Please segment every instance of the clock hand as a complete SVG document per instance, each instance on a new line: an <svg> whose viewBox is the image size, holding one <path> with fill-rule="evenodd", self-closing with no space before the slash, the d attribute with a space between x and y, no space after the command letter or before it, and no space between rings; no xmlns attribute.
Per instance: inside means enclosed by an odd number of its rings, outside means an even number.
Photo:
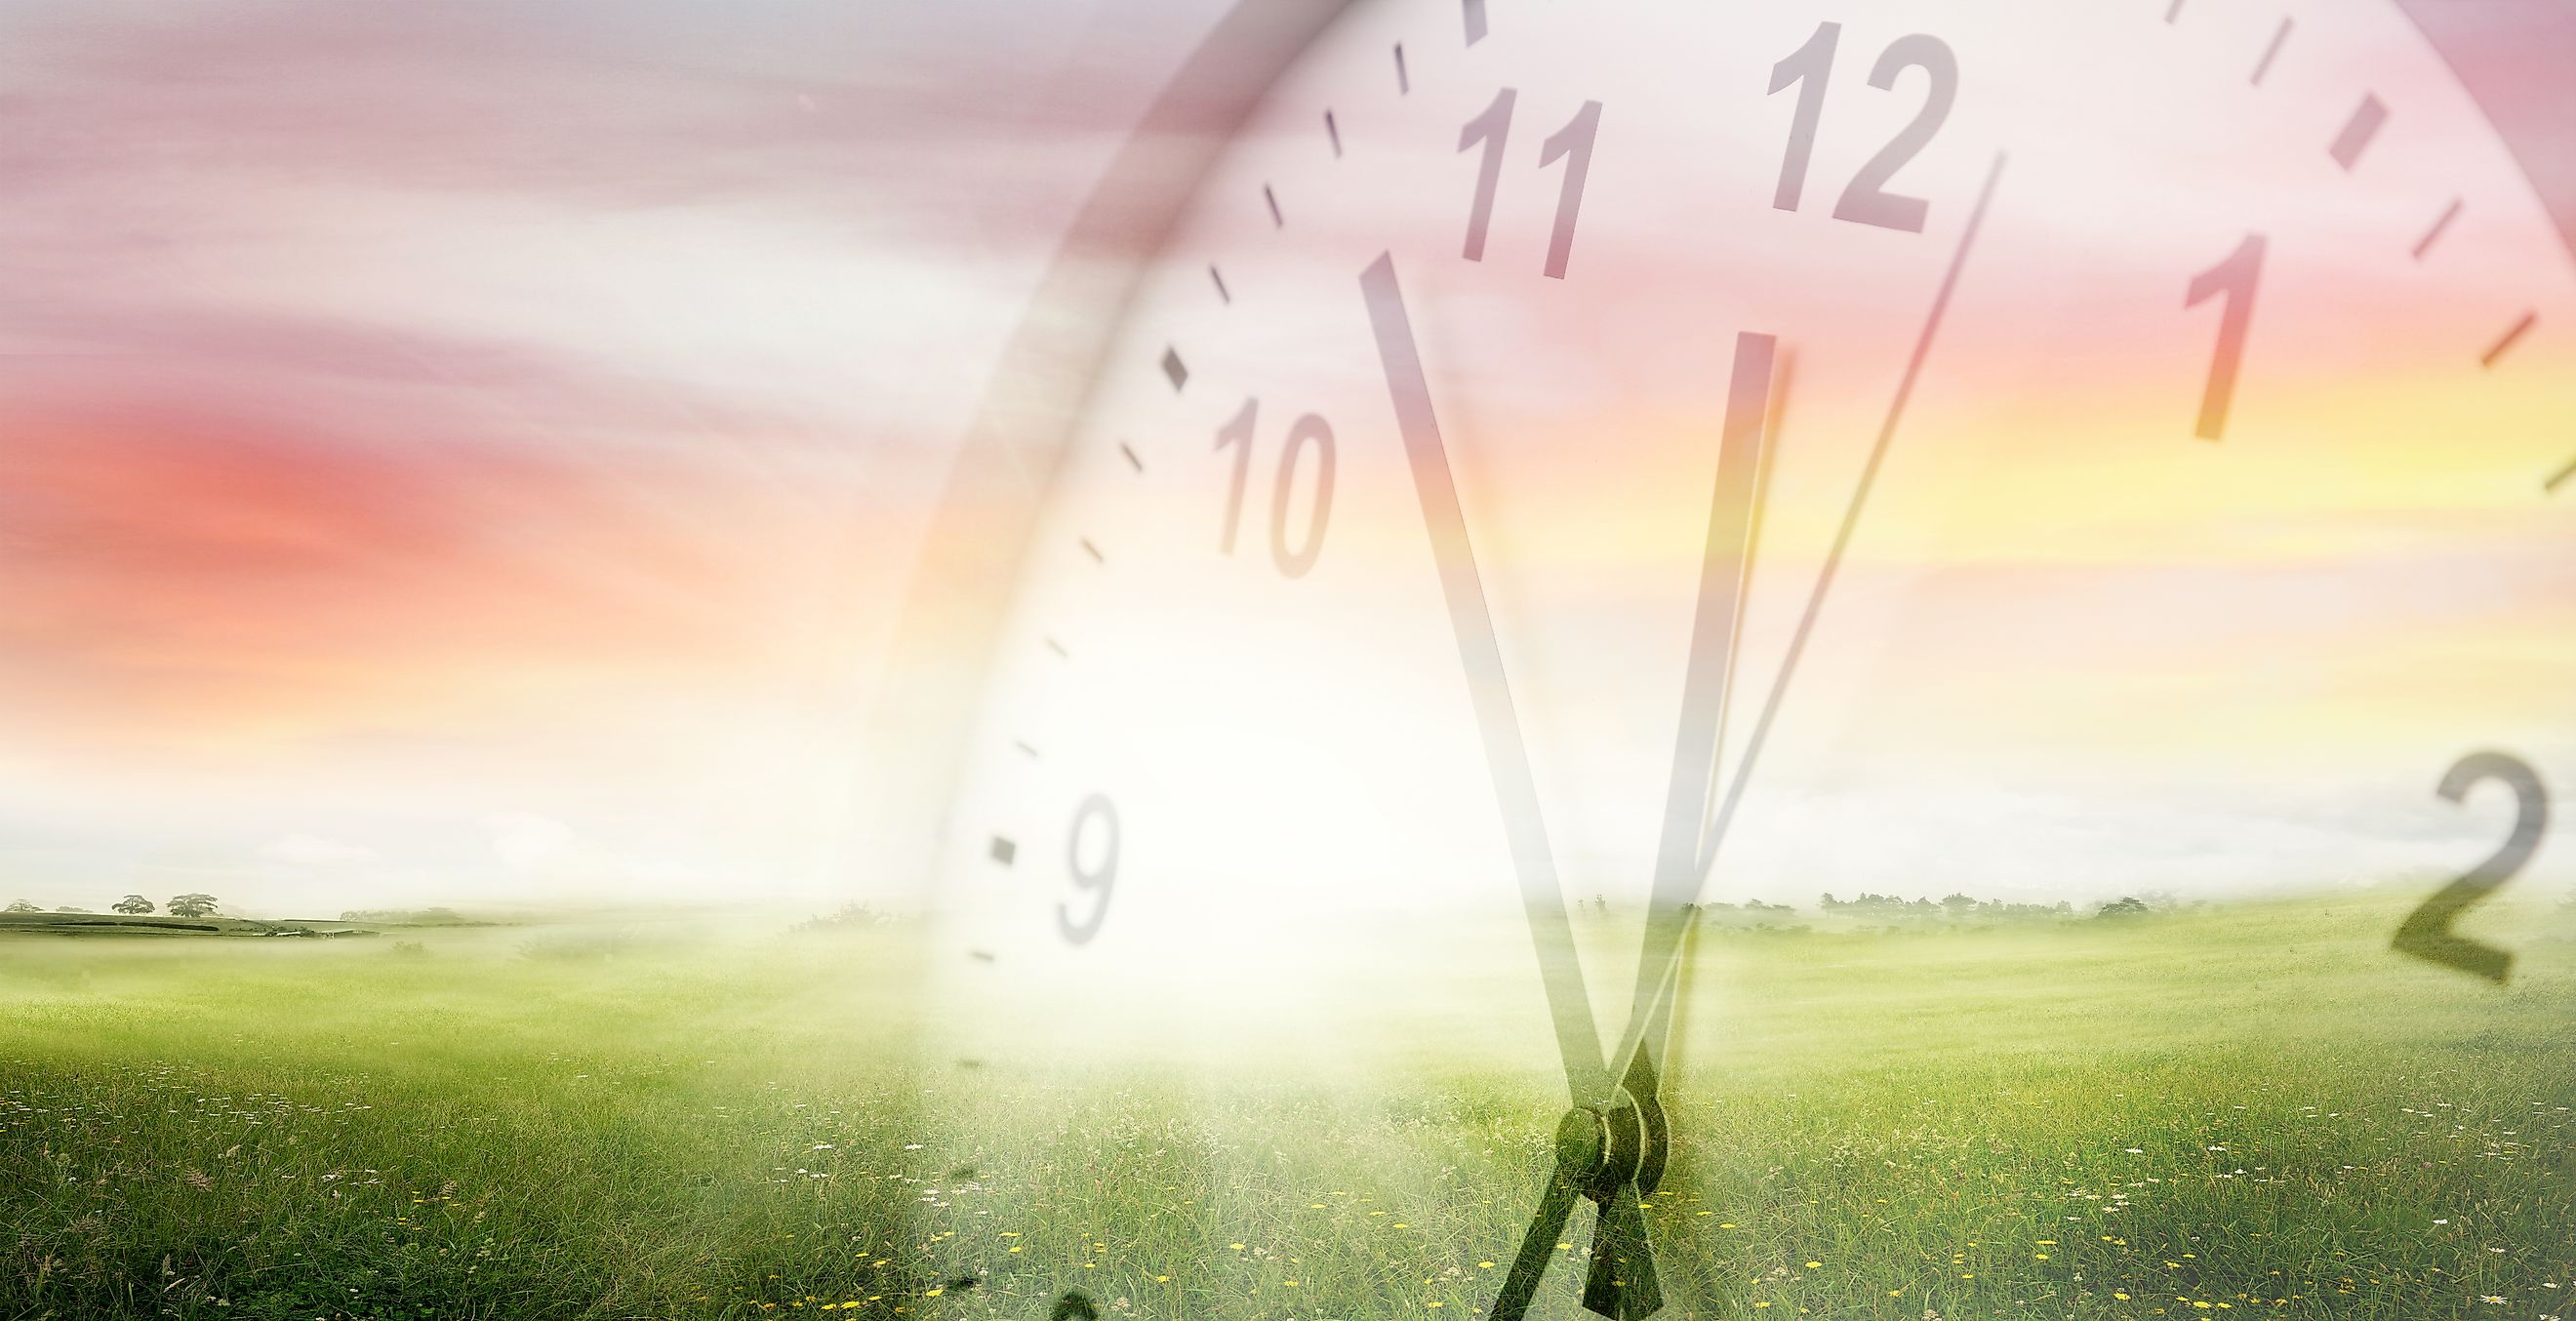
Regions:
<svg viewBox="0 0 2576 1321"><path fill-rule="evenodd" d="M1608 1071L1620 1074L1639 1053L1657 1002L1673 984L1682 927L1680 908L1694 900L1705 882L1816 622L1975 241L2006 161L1999 153L1989 171L1903 371L1894 396L1741 757L1689 868L1667 871L1659 862L1631 1016L1617 1047L1608 1058ZM1699 634L1695 628L1692 677L1686 681L1684 741L1689 741L1689 683L1698 677ZM1705 620L1712 585L1703 572L1701 612ZM1673 840L1673 823L1668 814L1666 844ZM1683 768L1676 756L1676 794ZM1729 417L1736 412L1731 392Z"/></svg>
<svg viewBox="0 0 2576 1321"><path fill-rule="evenodd" d="M1607 1140L1593 1122L1592 1111L1572 1111L1560 1125L1556 1141L1556 1162L1538 1209L1515 1256L1490 1314L1492 1321L1521 1321L1577 1201L1585 1195L1584 1176L1602 1159Z"/></svg>
<svg viewBox="0 0 2576 1321"><path fill-rule="evenodd" d="M1771 335L1745 332L1737 336L1712 494L1679 721L1639 973L1639 989L1624 1049L1616 1057L1623 1077L1641 1072L1646 1095L1653 1095L1657 1081L1654 1060L1634 1043L1657 1037L1653 1054L1663 1053L1670 1020L1669 970L1657 955L1677 948L1699 886L1704 830L1720 751L1720 735L1737 657L1753 530L1759 522L1758 477L1763 465L1777 341Z"/></svg>
<svg viewBox="0 0 2576 1321"><path fill-rule="evenodd" d="M1618 1318L1644 1318L1661 1309L1663 1298L1636 1185L1622 1182L1603 1206L1582 1298L1582 1306L1602 1316Z"/></svg>
<svg viewBox="0 0 2576 1321"><path fill-rule="evenodd" d="M1737 338L1703 554L1703 564L1655 879L1656 902L1648 912L1647 958L1665 935L1675 943L1696 915L1687 898L1666 902L1665 897L1695 879L1741 627L1743 597L1758 517L1758 477L1764 455L1776 342L1772 336L1747 332ZM1668 1131L1661 1108L1657 1058L1668 1052L1673 997L1659 981L1633 1014L1631 1032L1652 1043L1624 1053L1617 1093L1604 1092L1599 1107L1610 1122L1634 1127L1629 1143L1612 1147L1634 1155L1593 1191L1601 1207L1582 1304L1608 1317L1645 1317L1659 1309L1663 1300L1639 1196L1659 1186L1669 1155ZM1497 1319L1512 1315L1504 1306L1520 1299L1507 1292L1494 1311Z"/></svg>
<svg viewBox="0 0 2576 1321"><path fill-rule="evenodd" d="M1543 825L1537 793L1424 374L1390 256L1382 254L1360 277L1408 459L1440 570L1444 597L1468 676L1491 776L1499 798L1575 1108L1560 1123L1555 1164L1546 1191L1490 1314L1492 1321L1520 1321L1579 1196L1598 1206L1584 1306L1613 1318L1646 1318L1663 1305L1647 1228L1638 1201L1638 1173L1650 1156L1659 1177L1663 1158L1662 1118L1654 1102L1651 1065L1639 1062L1628 1081L1644 1089L1643 1099L1591 1107L1585 1100L1611 1091ZM1706 804L1703 786L1693 816Z"/></svg>
<svg viewBox="0 0 2576 1321"><path fill-rule="evenodd" d="M1650 909L1646 957L1652 958L1662 928L1670 928L1674 941L1695 916L1687 901L1659 902L1682 881L1695 880L1740 624L1744 583L1757 516L1757 474L1762 462L1776 342L1769 334L1738 335L1703 555L1703 566L1656 874L1657 905ZM1588 1172L1591 1182L1582 1190L1600 1206L1582 1303L1605 1317L1645 1317L1660 1309L1662 1297L1639 1195L1659 1185L1670 1152L1656 1059L1668 1050L1673 998L1660 981L1632 1017L1632 1032L1656 1044L1624 1051L1617 1093L1604 1089L1590 1117L1605 1127L1623 1125L1585 1167L1561 1128L1557 1171L1492 1312L1495 1321L1513 1321L1524 1313L1545 1265L1547 1242L1560 1233L1572 1200L1558 1190ZM1627 1157L1625 1163L1605 1158L1613 1150Z"/></svg>
<svg viewBox="0 0 2576 1321"><path fill-rule="evenodd" d="M1417 348L1390 255L1382 254L1359 277L1407 456L1438 566L1443 594L1467 675L1490 774L1502 814L1570 1092L1579 1105L1607 1090L1597 1029L1577 959L1526 749Z"/></svg>
<svg viewBox="0 0 2576 1321"><path fill-rule="evenodd" d="M1675 982L1658 998L1640 1047L1623 1077L1622 1089L1635 1103L1644 1126L1642 1155L1634 1182L1641 1198L1656 1192L1666 1172L1669 1155L1669 1125L1660 1103L1661 1081L1677 1073L1677 1007L1688 999L1685 970L1693 966L1700 914L1696 904L1686 908L1682 950L1676 964Z"/></svg>
<svg viewBox="0 0 2576 1321"><path fill-rule="evenodd" d="M1555 1138L1555 1163L1540 1204L1489 1313L1490 1321L1522 1321L1578 1198L1593 1200L1599 1207L1582 1305L1602 1316L1632 1321L1653 1315L1664 1303L1639 1198L1639 1162L1648 1135L1641 1124L1647 1107L1577 1107L1566 1112Z"/></svg>

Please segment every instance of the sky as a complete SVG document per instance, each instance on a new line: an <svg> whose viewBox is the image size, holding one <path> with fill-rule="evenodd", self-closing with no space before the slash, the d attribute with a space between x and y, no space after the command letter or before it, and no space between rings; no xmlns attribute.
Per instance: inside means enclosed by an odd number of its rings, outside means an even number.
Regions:
<svg viewBox="0 0 2576 1321"><path fill-rule="evenodd" d="M1226 6L1210 0L459 4L391 8L270 0L197 8L64 1L10 6L0 21L0 185L0 602L0 898L99 908L125 893L216 892L234 911L301 915L408 905L724 899L813 908L911 889L856 832L885 653L958 444L1069 221L1163 78ZM1962 315L1955 345L2007 402L1951 416L2001 458L1927 483L1911 632L1888 635L1910 663L1872 715L1907 737L1841 772L1935 830L1992 807L1974 778L1925 794L1942 756L1982 737L2009 767L2015 730L2043 739L2099 714L2104 675L2125 674L2133 719L2100 726L2130 751L2156 719L2160 665L2225 677L2247 720L2325 725L2382 748L2421 717L2428 757L2477 729L2544 726L2567 706L2534 681L2564 649L2563 564L2542 540L2565 512L2494 484L2426 489L2415 466L2465 387L2363 375L2385 327L2490 337L2483 304L2430 329L2415 301L2284 256L2266 305L2309 308L2298 339L2322 365L2273 406L2286 444L2229 450L2231 495L2172 467L2149 381L2199 371L2204 334L2142 344L2102 307L2172 309L2171 273L2218 255L2198 233L2081 234L2022 213L2015 249L2105 281L2061 308L2044 281L1970 296L2046 315ZM1637 499L1678 490L1649 470L1538 465L1525 480L1592 512L1524 528L1525 600L1632 600L1668 620L1671 525L1638 537ZM1542 449L1640 378L1532 374L1519 326L1498 312L1448 344L1462 381L1485 371L1495 450ZM1605 337L1670 275L1655 262L1697 212L1595 209L1642 218L1630 244L1590 240ZM2421 223L2410 179L2446 166L2447 141L2392 132L2366 184L2371 213L2330 238L2371 244ZM1888 355L1847 366L1808 354L1796 427L1865 436ZM1531 630L1512 646L1560 658L1568 722L1652 723L1605 697L1626 658ZM2569 339L2554 307L2484 426L2498 436L2563 403ZM2459 286L2508 297L2534 226L2481 208L2452 240ZM2266 634L2334 664L2341 694L2280 696L2225 648ZM1804 314L1902 348L1875 295L1923 263L1836 281ZM2164 168L2270 198L2268 128ZM2428 859L2488 830L2428 800L2438 763L2393 789L2423 813ZM1903 119L1890 99L1861 132L1841 108L1819 171L1844 171ZM2210 643L2147 655L2140 640L2214 596ZM1652 442L1688 460L1697 400L1675 397ZM2167 559L2184 509L2206 512L2207 553ZM1986 511L2081 510L2004 536ZM2429 552L2380 574L2352 557L2380 544ZM1478 514L1509 538L1508 464ZM1856 876L1920 869L1903 852L1848 864ZM2471 653L2514 663L2455 683L2448 667ZM1990 92L1962 103L1963 126L2011 109ZM1606 153L1598 189L1648 188ZM2169 117L2145 99L2128 109L2147 142ZM2477 644L2416 624L2473 616ZM2080 803L2053 827L2093 848ZM2365 730L2352 709L2399 695ZM1800 265L1771 267L1789 305ZM1410 522L1380 544L1415 555Z"/></svg>
<svg viewBox="0 0 2576 1321"><path fill-rule="evenodd" d="M17 4L0 17L0 79L13 129L0 137L0 285L0 600L0 894L57 907L206 889L243 911L304 912L456 901L771 893L819 904L864 884L834 837L872 672L952 444L1063 222L1149 87L1120 71L1189 41L1207 4L827 3L366 6L251 0L217 6Z"/></svg>

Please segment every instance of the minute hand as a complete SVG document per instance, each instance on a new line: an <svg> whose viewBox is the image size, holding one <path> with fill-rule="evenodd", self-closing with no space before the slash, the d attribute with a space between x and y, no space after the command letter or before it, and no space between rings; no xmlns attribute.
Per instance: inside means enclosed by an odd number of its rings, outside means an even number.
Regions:
<svg viewBox="0 0 2576 1321"><path fill-rule="evenodd" d="M1619 1066L1612 1074L1628 1089L1653 1088L1667 1065L1663 1036L1670 1017L1661 977L1647 981L1657 949L1676 948L1688 922L1687 906L1699 890L1699 861L1733 669L1757 513L1757 473L1762 461L1776 343L1769 334L1739 333L1721 431L1719 460L1710 506L1679 720L1640 969L1640 989L1629 1036L1650 1042L1643 1074L1630 1068L1633 1045L1612 1058Z"/></svg>
<svg viewBox="0 0 2576 1321"><path fill-rule="evenodd" d="M1675 866L1677 839L1701 833L1678 815L1689 792L1705 803L1705 788L1686 789L1687 758L1698 735L1694 701L1704 687L1703 668L1713 646L1722 658L1726 641L1708 637L1712 592L1722 589L1707 574L1719 559L1717 514L1723 507L1728 481L1722 456L1718 506L1713 511L1709 559L1705 563L1672 790L1631 1013L1619 1044L1606 1061L1608 1077L1622 1077L1640 1048L1659 1003L1670 987L1685 926L1681 909L1696 900L1716 857L1847 549L1976 238L2005 162L1999 154L1985 179L1905 367L1892 400L1740 760L1688 866ZM1735 585L1723 583L1727 616L1733 616ZM1701 787L1717 752L1712 746L1695 783ZM1743 390L1743 354L1739 348L1737 392ZM1734 431L1735 398L1730 397L1729 432ZM1723 678L1722 662L1706 667ZM1595 1095L1609 1099L1607 1087Z"/></svg>
<svg viewBox="0 0 2576 1321"><path fill-rule="evenodd" d="M1573 1101L1582 1105L1607 1091L1598 1032L1577 958L1527 753L1410 322L1389 255L1381 253L1360 278L1409 465L1437 562L1445 602L1467 676L1491 779L1496 791Z"/></svg>

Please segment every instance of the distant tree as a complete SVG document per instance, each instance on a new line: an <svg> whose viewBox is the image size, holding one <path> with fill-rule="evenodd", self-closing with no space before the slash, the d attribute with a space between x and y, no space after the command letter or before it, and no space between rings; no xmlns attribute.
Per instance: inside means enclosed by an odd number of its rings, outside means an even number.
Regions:
<svg viewBox="0 0 2576 1321"><path fill-rule="evenodd" d="M2102 919L2115 919L2147 915L2153 911L2149 905L2134 897L2124 897L2114 902L2104 905L2095 916Z"/></svg>
<svg viewBox="0 0 2576 1321"><path fill-rule="evenodd" d="M139 894L129 894L111 906L114 912L131 915L148 915L155 911L155 904Z"/></svg>
<svg viewBox="0 0 2576 1321"><path fill-rule="evenodd" d="M176 896L168 901L165 907L171 916L186 918L200 918L214 915L218 905L216 898L208 894L192 892Z"/></svg>
<svg viewBox="0 0 2576 1321"><path fill-rule="evenodd" d="M792 931L811 934L879 927L892 924L900 920L897 914L861 903L852 903L830 913L817 915L794 925ZM424 915L398 911L367 913L354 920L389 922L410 922ZM444 913L460 923L462 918L446 909L429 909L426 914Z"/></svg>
<svg viewBox="0 0 2576 1321"><path fill-rule="evenodd" d="M1954 918L1963 917L1978 906L1978 901L1972 897L1960 892L1954 892L1940 900L1940 906Z"/></svg>
<svg viewBox="0 0 2576 1321"><path fill-rule="evenodd" d="M57 907L54 911L58 913L75 914L87 913L91 911L81 907L65 905Z"/></svg>
<svg viewBox="0 0 2576 1321"><path fill-rule="evenodd" d="M11 902L3 911L14 913L30 913L43 911L39 906L21 899Z"/></svg>
<svg viewBox="0 0 2576 1321"><path fill-rule="evenodd" d="M1826 892L1821 897L1821 907L1827 910L1835 909L1843 906L1832 893Z"/></svg>

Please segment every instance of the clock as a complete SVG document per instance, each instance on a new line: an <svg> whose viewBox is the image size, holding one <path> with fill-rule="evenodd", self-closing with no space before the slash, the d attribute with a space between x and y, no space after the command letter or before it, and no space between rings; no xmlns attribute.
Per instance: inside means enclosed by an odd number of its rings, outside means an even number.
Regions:
<svg viewBox="0 0 2576 1321"><path fill-rule="evenodd" d="M943 1251L982 1306L1072 1315L1733 1314L1746 1299L1670 1262L1726 1221L1681 1171L1695 1140L1684 1072L1727 1041L1724 1007L1685 989L1710 960L1705 918L1938 894L2076 920L2189 903L2327 907L2371 886L2411 885L2417 901L2353 952L2455 994L2498 994L2566 956L2515 942L2545 911L2549 783L2575 763L2576 276L2566 241L2564 119L2530 112L2539 65L2474 85L2457 11L2145 0L2053 6L1363 0L1248 6L1225 20L1103 182L1012 350L934 530L881 734L932 917L920 968ZM1453 1131L1418 1148L1337 1139L1436 1109ZM1469 1209L1391 1255L1319 1248L1412 1229L1423 1205ZM2535 5L2530 31L2564 41L2567 12ZM2523 1043L2564 1079L2565 1040Z"/></svg>

